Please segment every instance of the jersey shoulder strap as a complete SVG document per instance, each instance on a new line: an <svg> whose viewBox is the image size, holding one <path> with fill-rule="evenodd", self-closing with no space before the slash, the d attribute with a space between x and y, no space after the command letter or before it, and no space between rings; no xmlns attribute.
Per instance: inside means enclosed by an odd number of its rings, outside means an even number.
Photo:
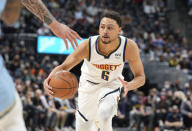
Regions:
<svg viewBox="0 0 192 131"><path fill-rule="evenodd" d="M99 36L100 35L95 35L97 36L93 36L89 37L89 62L91 59L92 54L91 56L92 52L93 53L95 47L95 43L96 43Z"/></svg>

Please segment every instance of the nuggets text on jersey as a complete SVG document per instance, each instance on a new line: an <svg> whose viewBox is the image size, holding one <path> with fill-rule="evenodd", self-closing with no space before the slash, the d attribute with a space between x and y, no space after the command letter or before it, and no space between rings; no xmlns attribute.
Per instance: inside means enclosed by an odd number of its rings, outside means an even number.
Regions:
<svg viewBox="0 0 192 131"><path fill-rule="evenodd" d="M109 70L113 71L117 69L117 67L118 67L122 64L117 65L103 64L91 64L93 65L97 68L103 70Z"/></svg>

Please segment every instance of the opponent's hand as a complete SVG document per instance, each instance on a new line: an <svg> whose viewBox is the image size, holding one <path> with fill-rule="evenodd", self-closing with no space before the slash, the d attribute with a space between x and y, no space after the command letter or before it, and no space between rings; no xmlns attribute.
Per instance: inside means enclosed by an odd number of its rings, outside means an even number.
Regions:
<svg viewBox="0 0 192 131"><path fill-rule="evenodd" d="M119 77L118 78L121 82L124 88L123 97L127 97L126 96L129 90L128 89L128 83L129 82L125 81Z"/></svg>
<svg viewBox="0 0 192 131"><path fill-rule="evenodd" d="M43 86L45 91L48 95L53 97L54 93L51 86L48 85L50 84L48 84L50 80L50 78L48 78L44 80Z"/></svg>
<svg viewBox="0 0 192 131"><path fill-rule="evenodd" d="M69 49L69 45L68 44L67 39L69 40L73 48L75 49L75 44L77 48L78 44L76 38L80 40L81 40L81 38L78 34L78 33L69 28L67 25L57 22L59 21L54 20L49 26L52 31L54 34L62 39L63 39L67 49Z"/></svg>

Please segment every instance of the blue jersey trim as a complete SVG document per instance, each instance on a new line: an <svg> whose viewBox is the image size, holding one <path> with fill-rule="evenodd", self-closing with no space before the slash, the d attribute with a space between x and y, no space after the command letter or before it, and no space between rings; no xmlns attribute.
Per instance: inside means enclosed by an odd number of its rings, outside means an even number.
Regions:
<svg viewBox="0 0 192 131"><path fill-rule="evenodd" d="M87 119L86 118L79 110L77 110L80 116L87 122L89 120Z"/></svg>
<svg viewBox="0 0 192 131"><path fill-rule="evenodd" d="M123 62L125 62L125 53L127 45L127 38L125 38L126 40L125 41L123 54Z"/></svg>
<svg viewBox="0 0 192 131"><path fill-rule="evenodd" d="M120 42L117 48L111 52L109 54L105 55L99 52L98 47L98 40L99 36L96 40L95 47L98 54L104 56L105 59L108 59L112 53L113 53L118 50L121 44L121 37L119 37L120 41Z"/></svg>

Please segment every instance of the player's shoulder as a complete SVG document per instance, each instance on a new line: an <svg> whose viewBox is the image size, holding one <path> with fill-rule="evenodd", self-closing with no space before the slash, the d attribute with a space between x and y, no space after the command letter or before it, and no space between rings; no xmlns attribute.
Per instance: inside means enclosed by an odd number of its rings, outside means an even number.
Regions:
<svg viewBox="0 0 192 131"><path fill-rule="evenodd" d="M94 41L92 42L96 41L99 37L99 35L94 35L92 36L91 36L88 38L90 43L91 42Z"/></svg>
<svg viewBox="0 0 192 131"><path fill-rule="evenodd" d="M130 45L137 46L136 42L132 39L131 38L127 38L127 44Z"/></svg>
<svg viewBox="0 0 192 131"><path fill-rule="evenodd" d="M91 47L95 45L96 44L99 37L99 35L92 35L94 36L90 36L88 39L88 41L87 41L89 46Z"/></svg>
<svg viewBox="0 0 192 131"><path fill-rule="evenodd" d="M136 45L135 41L132 39L121 35L119 36L121 39L125 39L126 40L126 44L135 45Z"/></svg>
<svg viewBox="0 0 192 131"><path fill-rule="evenodd" d="M136 43L133 39L127 38L127 41L125 51L126 52L125 55L125 59L128 60L126 59L131 60L133 56L135 56L139 53L139 49L137 44Z"/></svg>
<svg viewBox="0 0 192 131"><path fill-rule="evenodd" d="M98 35L93 35L88 38L89 39L96 39L100 36Z"/></svg>
<svg viewBox="0 0 192 131"><path fill-rule="evenodd" d="M136 49L138 48L138 46L134 40L129 38L127 38L127 42L126 45L127 49L131 49L132 51L133 48Z"/></svg>
<svg viewBox="0 0 192 131"><path fill-rule="evenodd" d="M93 42L93 40L97 40L98 36L99 35L95 36L97 35L93 36L91 36L83 40L79 46L83 47L87 47L85 48L89 47L90 44L95 42Z"/></svg>
<svg viewBox="0 0 192 131"><path fill-rule="evenodd" d="M89 47L89 39L87 38L85 39L83 39L80 43L75 50L76 51L81 51L79 49L87 50Z"/></svg>

